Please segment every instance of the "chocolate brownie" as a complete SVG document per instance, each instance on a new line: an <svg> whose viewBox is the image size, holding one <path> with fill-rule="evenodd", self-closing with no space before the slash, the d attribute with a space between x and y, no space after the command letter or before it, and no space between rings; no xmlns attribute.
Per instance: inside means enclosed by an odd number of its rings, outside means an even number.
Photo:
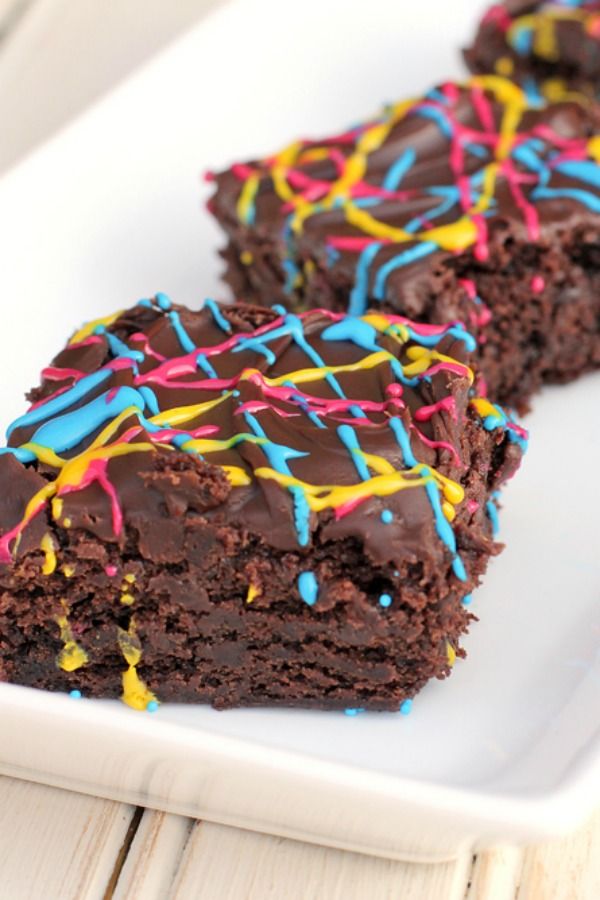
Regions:
<svg viewBox="0 0 600 900"><path fill-rule="evenodd" d="M512 78L522 84L534 102L540 98L555 99L567 90L579 92L591 97L600 96L600 0L560 0L553 2L537 2L530 0L505 0L491 6L482 18L472 46L464 52L465 60L473 73L495 73Z"/></svg>
<svg viewBox="0 0 600 900"><path fill-rule="evenodd" d="M395 710L432 678L448 675L471 617L464 603L499 546L492 538L497 488L518 469L526 434L495 405L472 397L471 336L459 325L421 325L375 311L356 318L317 310L298 315L246 305L220 307L209 301L200 313L176 306L163 294L80 330L43 373L29 410L9 427L9 446L0 453L0 680L97 697L122 697L133 707L155 709L158 701L208 702L219 708L253 704Z"/></svg>
<svg viewBox="0 0 600 900"><path fill-rule="evenodd" d="M462 84L445 83L420 98L389 106L379 116L336 136L317 141L301 140L267 159L236 165L216 176L216 191L209 204L228 236L226 278L235 294L262 303L280 302L292 309L320 307L360 314L370 306L425 322L464 321L480 340L479 363L492 397L524 410L532 393L545 381L566 381L600 364L600 113L589 105L567 102L535 109L519 87L504 78L481 76Z"/></svg>

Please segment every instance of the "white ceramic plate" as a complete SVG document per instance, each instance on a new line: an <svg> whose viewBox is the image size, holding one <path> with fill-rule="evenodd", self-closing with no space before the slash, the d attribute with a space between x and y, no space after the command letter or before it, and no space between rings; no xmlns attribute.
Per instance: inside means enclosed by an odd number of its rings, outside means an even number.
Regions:
<svg viewBox="0 0 600 900"><path fill-rule="evenodd" d="M114 703L83 701L0 685L0 769L5 772L230 823L384 855L438 860L462 849L501 840L535 840L572 828L600 798L600 540L598 536L599 486L594 467L600 451L600 375L541 395L528 422L534 436L524 470L506 492L501 536L510 544L474 598L473 611L482 618L467 640L468 662L459 662L450 681L428 685L416 701L411 715L367 714L352 719L340 714L274 710L218 713L206 708L163 706L155 716L137 714ZM307 0L284 10L280 0L239 0L223 8L0 182L0 409L4 425L22 410L21 396L76 324L162 289L186 304L219 293L216 228L201 208L201 171L278 147L299 134L324 133L370 113L379 103L462 73L458 53L481 4L473 2L370 0Z"/></svg>

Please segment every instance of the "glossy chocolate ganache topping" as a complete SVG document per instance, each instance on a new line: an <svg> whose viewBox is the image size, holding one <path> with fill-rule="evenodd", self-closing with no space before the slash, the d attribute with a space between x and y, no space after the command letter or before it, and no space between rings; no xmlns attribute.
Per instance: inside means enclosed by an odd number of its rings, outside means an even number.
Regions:
<svg viewBox="0 0 600 900"><path fill-rule="evenodd" d="M357 315L378 304L418 318L426 310L433 274L442 262L456 269L458 277L489 260L497 230L510 227L511 239L542 245L558 230L564 232L600 214L600 117L592 105L575 102L542 103L507 79L489 75L473 77L463 84L446 82L421 97L389 105L381 114L339 134L320 140L299 140L270 157L236 165L215 177L217 188L211 207L237 246L246 247L241 259L252 285L267 241L275 242L290 305L317 299L323 282L339 287L340 307L350 292L348 311ZM490 319L483 296L479 314L470 324L476 330ZM463 284L465 295L477 299L477 288L470 274Z"/></svg>
<svg viewBox="0 0 600 900"><path fill-rule="evenodd" d="M309 550L317 528L324 540L355 536L375 560L409 558L424 541L461 582L469 578L457 548L454 526L462 512L466 481L474 471L468 448L474 431L488 431L503 448L501 466L477 473L491 490L515 470L526 442L525 433L494 404L471 396L473 375L468 363L474 340L460 325L417 325L401 317L370 312L358 318L316 310L299 315L248 306L219 306L209 301L199 313L175 306L161 294L130 309L83 327L43 373L42 385L32 393L32 408L9 427L9 445L0 454L0 477L7 493L0 507L0 564L8 565L33 549L45 551L47 572L55 567L59 529L84 529L102 540L124 546L128 527L137 529L141 554L156 561L168 558L178 518L191 504L211 521L235 522L278 549ZM179 472L166 501L159 487L164 460Z"/></svg>

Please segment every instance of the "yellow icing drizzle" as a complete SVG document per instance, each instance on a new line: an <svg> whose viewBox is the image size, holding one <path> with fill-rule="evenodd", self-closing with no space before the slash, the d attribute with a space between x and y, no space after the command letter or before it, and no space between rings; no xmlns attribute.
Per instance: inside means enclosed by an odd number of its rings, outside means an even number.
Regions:
<svg viewBox="0 0 600 900"><path fill-rule="evenodd" d="M248 604L252 603L255 598L261 594L261 589L254 585L255 584L250 584L247 592L246 599L246 603Z"/></svg>
<svg viewBox="0 0 600 900"><path fill-rule="evenodd" d="M456 659L456 652L454 648L448 640L446 644L447 657L448 663L451 667L455 665Z"/></svg>
<svg viewBox="0 0 600 900"><path fill-rule="evenodd" d="M119 646L128 667L122 674L122 681L123 689L122 700L129 706L140 711L145 710L150 702L158 702L155 695L140 678L137 672L137 667L142 659L142 652L135 633L133 620L127 632L122 629L118 629L118 640Z"/></svg>
<svg viewBox="0 0 600 900"><path fill-rule="evenodd" d="M87 653L74 639L67 615L68 606L66 602L62 600L62 606L65 611L63 615L57 616L55 620L60 630L60 638L63 643L63 648L58 655L57 660L57 665L64 671L69 673L77 670L88 663L89 658Z"/></svg>
<svg viewBox="0 0 600 900"><path fill-rule="evenodd" d="M45 575L50 575L56 570L57 560L55 548L53 540L49 533L45 533L41 541L41 549L45 555L45 560L42 566L42 573Z"/></svg>
<svg viewBox="0 0 600 900"><path fill-rule="evenodd" d="M107 327L113 324L122 314L125 310L120 310L116 312L89 322L84 325L77 331L73 335L69 341L69 345L75 344L80 342L91 336L94 333L95 329L101 326Z"/></svg>
<svg viewBox="0 0 600 900"><path fill-rule="evenodd" d="M256 477L273 480L285 488L301 487L306 496L306 500L310 509L317 512L330 508L337 508L349 503L358 502L372 496L385 497L404 489L425 485L432 480L437 482L448 503L457 504L464 500L464 489L457 483L420 463L405 472L395 471L391 474L377 475L358 484L346 485L312 485L268 467L260 467L255 470ZM424 477L421 473L424 468L428 473Z"/></svg>
<svg viewBox="0 0 600 900"><path fill-rule="evenodd" d="M498 410L488 399L480 397L471 398L470 402L481 418L485 418L488 416L498 417Z"/></svg>
<svg viewBox="0 0 600 900"><path fill-rule="evenodd" d="M251 211L258 188L260 180L258 174L252 174L245 182L236 206L237 214L241 221L247 222Z"/></svg>

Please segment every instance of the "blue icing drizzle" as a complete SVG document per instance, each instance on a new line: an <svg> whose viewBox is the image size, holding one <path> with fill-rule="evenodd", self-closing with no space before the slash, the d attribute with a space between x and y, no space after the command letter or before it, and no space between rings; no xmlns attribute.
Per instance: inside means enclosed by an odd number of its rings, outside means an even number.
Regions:
<svg viewBox="0 0 600 900"><path fill-rule="evenodd" d="M350 315L360 315L364 313L368 305L369 272L372 263L382 246L381 242L374 242L363 249L358 258L356 267L354 284L350 294L348 310Z"/></svg>
<svg viewBox="0 0 600 900"><path fill-rule="evenodd" d="M164 311L170 309L172 305L170 298L163 292L158 292L156 295L156 301L160 309Z"/></svg>
<svg viewBox="0 0 600 900"><path fill-rule="evenodd" d="M113 373L110 369L104 368L80 379L69 389L18 418L9 426L6 433L8 439L14 430L21 427L29 427L60 413L82 400L85 396L111 377Z"/></svg>
<svg viewBox="0 0 600 900"><path fill-rule="evenodd" d="M325 328L321 336L323 340L330 341L350 341L362 349L372 352L376 352L381 349L378 344L377 339L377 332L374 327L360 318L353 316L349 316Z"/></svg>
<svg viewBox="0 0 600 900"><path fill-rule="evenodd" d="M319 590L318 581L313 571L305 571L300 574L298 578L298 589L302 600L310 606L314 605L317 599Z"/></svg>
<svg viewBox="0 0 600 900"><path fill-rule="evenodd" d="M517 29L514 29L509 39L511 45L515 51L517 53L522 56L526 56L530 54L533 40L533 31L531 27L522 26Z"/></svg>
<svg viewBox="0 0 600 900"><path fill-rule="evenodd" d="M534 189L531 195L533 199L559 199L566 198L575 200L582 204L595 213L600 213L600 198L589 192L581 189L573 188L546 188L540 187Z"/></svg>
<svg viewBox="0 0 600 900"><path fill-rule="evenodd" d="M168 313L168 317L184 352L189 353L193 352L196 348L196 347L187 333L181 322L179 314L176 310L172 310Z"/></svg>
<svg viewBox="0 0 600 900"><path fill-rule="evenodd" d="M94 334L103 335L106 339L112 355L116 358L127 358L137 362L142 362L144 359L144 355L141 351L129 348L124 342L120 340L117 336L106 330L105 326L99 326L94 330Z"/></svg>
<svg viewBox="0 0 600 900"><path fill-rule="evenodd" d="M399 712L403 715L407 715L412 711L413 701L410 699L405 699L399 708Z"/></svg>
<svg viewBox="0 0 600 900"><path fill-rule="evenodd" d="M293 499L294 505L294 513L295 525L298 536L298 541L301 546L308 546L310 534L309 528L310 518L310 508L303 489L298 486L292 486L290 489Z"/></svg>
<svg viewBox="0 0 600 900"><path fill-rule="evenodd" d="M399 417L391 417L389 421L389 425L395 436L402 453L405 466L411 468L417 465L417 461L412 450L409 436L403 423Z"/></svg>
<svg viewBox="0 0 600 900"><path fill-rule="evenodd" d="M321 429L326 429L327 427L323 422L318 414L308 409L307 405L300 395L292 395L292 399L296 401L300 407L307 416L311 422ZM295 389L296 385L290 380L285 380L282 385Z"/></svg>
<svg viewBox="0 0 600 900"><path fill-rule="evenodd" d="M411 110L414 114L421 117L430 119L436 123L443 135L449 139L453 138L453 128L445 112L437 107L425 105L420 105Z"/></svg>
<svg viewBox="0 0 600 900"><path fill-rule="evenodd" d="M432 476L425 484L425 489L433 511L436 530L440 538L449 550L453 557L452 568L454 573L459 580L463 581L467 580L466 572L461 559L457 554L456 540L454 532L450 524L444 515L441 504L440 497L440 491ZM424 466L421 474L426 478L431 474L429 468Z"/></svg>
<svg viewBox="0 0 600 900"><path fill-rule="evenodd" d="M64 415L55 418L39 427L34 434L31 440L39 445L52 448L57 453L74 448L89 435L98 429L108 420L113 419L127 408L134 407L139 410L144 410L144 399L136 389L125 386L113 391L105 392L84 406Z"/></svg>
<svg viewBox="0 0 600 900"><path fill-rule="evenodd" d="M289 257L282 260L282 265L286 275L286 279L283 288L286 294L291 294L295 286L297 277L300 274L299 269L293 261Z"/></svg>
<svg viewBox="0 0 600 900"><path fill-rule="evenodd" d="M600 167L597 163L590 160L569 160L556 164L555 170L588 184L600 190Z"/></svg>
<svg viewBox="0 0 600 900"><path fill-rule="evenodd" d="M344 712L346 716L353 717L365 712L365 708L345 708Z"/></svg>
<svg viewBox="0 0 600 900"><path fill-rule="evenodd" d="M491 499L486 504L486 511L491 523L493 536L497 535L499 531L499 521L498 510L495 501L500 495L498 491L492 492Z"/></svg>
<svg viewBox="0 0 600 900"><path fill-rule="evenodd" d="M423 241L418 243L394 257L382 266L379 270L376 277L373 293L375 299L381 301L385 299L385 287L388 276L395 270L425 257L436 251L438 249L436 244L431 241Z"/></svg>
<svg viewBox="0 0 600 900"><path fill-rule="evenodd" d="M538 84L535 78L529 76L524 78L523 83L523 87L529 104L535 108L545 106L545 100L540 92Z"/></svg>
<svg viewBox="0 0 600 900"><path fill-rule="evenodd" d="M349 424L344 424L337 427L337 433L340 439L349 452L359 475L362 480L369 480L370 476L369 470L360 452L361 448L355 431Z"/></svg>
<svg viewBox="0 0 600 900"><path fill-rule="evenodd" d="M507 415L500 407L494 405L495 415L489 414L482 419L482 423L485 430L492 431L498 428L504 428L510 442L516 443L525 453L528 447L529 441L512 428L508 427L509 421Z"/></svg>
<svg viewBox="0 0 600 900"><path fill-rule="evenodd" d="M270 464L274 470L287 475L293 475L286 460L308 456L307 453L277 444L268 439L264 430L254 415L245 411L244 416L254 434L264 439L264 442L261 446ZM306 546L309 541L310 508L303 489L298 485L294 485L289 488L293 498L294 508L294 520L300 546Z"/></svg>
<svg viewBox="0 0 600 900"><path fill-rule="evenodd" d="M211 299L206 299L204 305L205 308L209 309L217 326L226 333L231 333L232 330L231 325L223 315L217 303Z"/></svg>
<svg viewBox="0 0 600 900"><path fill-rule="evenodd" d="M396 190L399 186L404 176L414 164L416 160L416 152L412 147L408 147L400 156L389 168L382 182L382 186L385 190L392 191Z"/></svg>
<svg viewBox="0 0 600 900"><path fill-rule="evenodd" d="M196 358L196 362L199 368L200 368L211 378L218 378L217 373L208 359L205 354L199 353Z"/></svg>
<svg viewBox="0 0 600 900"><path fill-rule="evenodd" d="M6 454L10 454L15 456L17 460L24 464L35 461L36 455L31 451L20 448L8 447L0 448L0 455Z"/></svg>
<svg viewBox="0 0 600 900"><path fill-rule="evenodd" d="M152 416L160 414L160 407L155 393L151 388L146 385L142 385L138 390L144 401L146 407Z"/></svg>

